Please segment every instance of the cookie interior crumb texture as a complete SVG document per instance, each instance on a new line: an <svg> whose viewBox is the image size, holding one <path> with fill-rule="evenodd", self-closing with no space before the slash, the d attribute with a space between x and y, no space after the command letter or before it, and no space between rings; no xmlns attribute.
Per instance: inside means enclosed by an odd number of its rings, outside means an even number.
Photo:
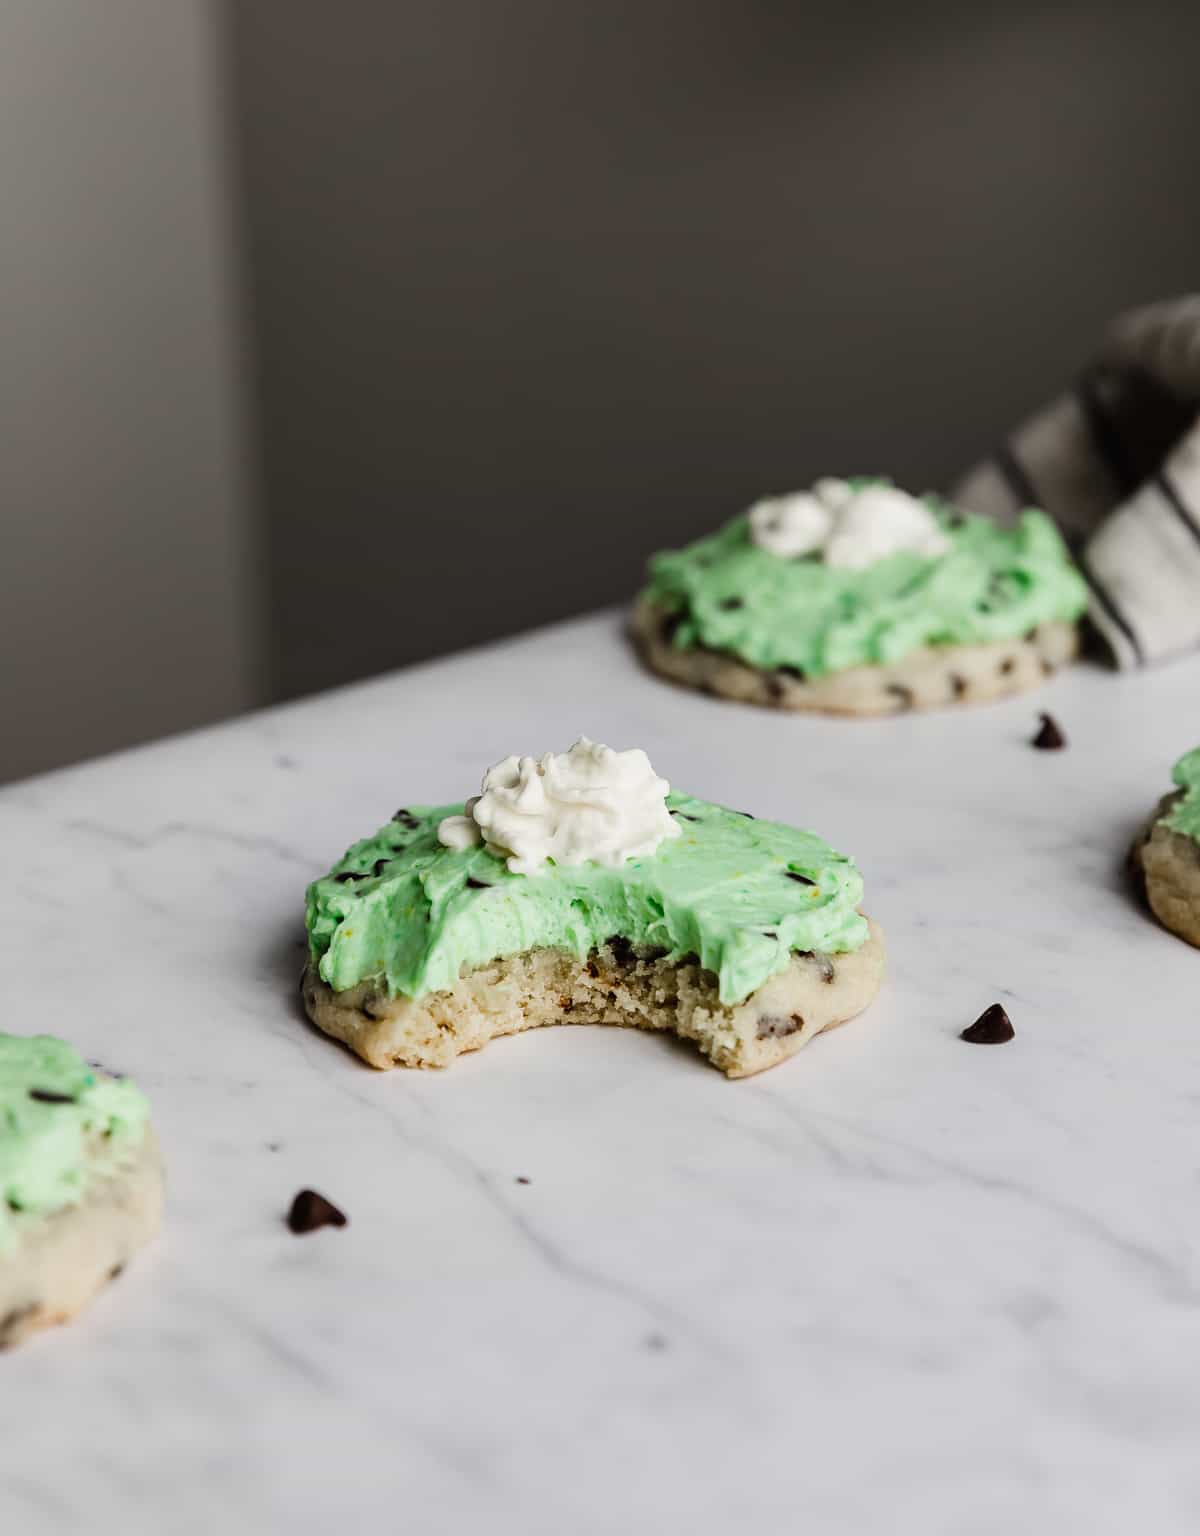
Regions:
<svg viewBox="0 0 1200 1536"><path fill-rule="evenodd" d="M850 954L794 954L790 965L737 1005L721 1004L715 975L692 960L672 961L617 941L595 948L584 962L560 950L539 949L496 960L467 972L453 987L415 999L385 996L374 982L334 993L309 966L301 986L308 1015L319 1028L350 1046L373 1067L441 1067L497 1037L554 1024L607 1024L674 1033L695 1043L706 1059L731 1078L751 1075L786 1060L822 1030L851 1019L868 1006L880 988L885 956L882 931L871 921L866 942Z"/></svg>

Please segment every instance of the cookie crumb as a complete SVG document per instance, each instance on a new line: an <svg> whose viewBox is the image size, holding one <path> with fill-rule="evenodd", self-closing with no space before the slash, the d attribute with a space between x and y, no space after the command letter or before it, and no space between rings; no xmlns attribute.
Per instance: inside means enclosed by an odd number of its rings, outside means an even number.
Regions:
<svg viewBox="0 0 1200 1536"><path fill-rule="evenodd" d="M1033 747L1040 750L1058 750L1067 747L1066 737L1053 717L1046 713L1040 713L1040 728L1030 743Z"/></svg>
<svg viewBox="0 0 1200 1536"><path fill-rule="evenodd" d="M348 1219L343 1212L322 1195L310 1189L303 1189L296 1194L286 1219L287 1226L294 1234L303 1235L325 1226L346 1227Z"/></svg>
<svg viewBox="0 0 1200 1536"><path fill-rule="evenodd" d="M961 1031L959 1038L970 1043L994 1044L1008 1042L1014 1038L1015 1030L1007 1013L1001 1004L996 1003L989 1006L971 1026Z"/></svg>

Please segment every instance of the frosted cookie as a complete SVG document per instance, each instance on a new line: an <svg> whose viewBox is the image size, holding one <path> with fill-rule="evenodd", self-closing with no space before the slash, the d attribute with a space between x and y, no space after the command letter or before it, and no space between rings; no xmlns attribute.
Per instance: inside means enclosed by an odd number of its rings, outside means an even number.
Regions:
<svg viewBox="0 0 1200 1536"><path fill-rule="evenodd" d="M785 709L868 715L984 700L1032 688L1077 654L1077 623L1087 604L1087 590L1052 522L1039 511L1027 510L1012 529L957 512L932 497L916 498L881 480L821 480L811 491L759 502L713 535L651 559L649 584L636 604L631 628L635 642L650 668L677 682L734 699Z"/></svg>
<svg viewBox="0 0 1200 1536"><path fill-rule="evenodd" d="M859 911L863 879L853 863L814 835L670 791L640 751L618 753L583 739L566 754L507 759L487 772L481 795L465 805L405 808L377 833L355 845L306 895L310 960L301 987L312 1021L377 1067L440 1067L498 1036L555 1023L601 1023L671 1031L694 1042L712 1064L733 1078L755 1073L790 1057L816 1034L861 1012L877 993L885 961L882 935Z"/></svg>
<svg viewBox="0 0 1200 1536"><path fill-rule="evenodd" d="M146 1101L135 1085L91 1069L70 1045L48 1036L24 1037L0 1034L0 1348L15 1344L33 1330L70 1320L158 1230L162 1205L162 1174Z"/></svg>
<svg viewBox="0 0 1200 1536"><path fill-rule="evenodd" d="M1160 801L1150 821L1133 846L1130 856L1131 868L1142 886L1151 910L1162 925L1191 944L1200 947L1200 747L1177 761L1172 776L1179 788Z"/></svg>

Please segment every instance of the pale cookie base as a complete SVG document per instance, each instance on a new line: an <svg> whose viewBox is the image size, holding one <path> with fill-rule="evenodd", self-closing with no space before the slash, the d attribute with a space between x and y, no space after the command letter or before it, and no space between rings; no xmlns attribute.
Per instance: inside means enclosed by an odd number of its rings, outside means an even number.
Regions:
<svg viewBox="0 0 1200 1536"><path fill-rule="evenodd" d="M620 957L608 943L582 963L561 950L539 949L492 962L465 975L451 988L416 1000L381 997L372 982L335 994L310 966L303 979L303 997L309 1016L323 1031L346 1043L373 1067L445 1067L459 1054L478 1049L494 1038L552 1024L608 1024L671 1032L694 1041L713 1065L731 1077L744 1077L775 1065L796 1053L815 1035L860 1013L875 997L883 975L885 952L882 931L873 923L862 948L847 954L795 955L790 965L740 1004L725 1007L718 999L716 977L693 960L674 963L659 958Z"/></svg>
<svg viewBox="0 0 1200 1536"><path fill-rule="evenodd" d="M35 1330L69 1321L149 1241L160 1225L163 1200L163 1180L158 1147L153 1131L148 1127L142 1144L130 1163L113 1174L94 1178L81 1203L46 1216L19 1217L17 1245L0 1252L0 1349L16 1344Z"/></svg>
<svg viewBox="0 0 1200 1536"><path fill-rule="evenodd" d="M1042 624L1023 639L978 644L919 648L890 665L858 666L815 679L798 678L782 670L767 671L752 666L731 655L702 648L677 649L671 642L669 616L644 598L634 607L630 633L648 667L673 681L731 699L782 709L865 716L900 713L908 710L977 702L1018 693L1035 687L1078 654L1078 636L1074 624L1056 623Z"/></svg>
<svg viewBox="0 0 1200 1536"><path fill-rule="evenodd" d="M1163 926L1192 945L1200 947L1200 847L1193 839L1158 824L1181 796L1182 790L1162 798L1151 819L1129 852L1131 869L1142 887L1152 912Z"/></svg>

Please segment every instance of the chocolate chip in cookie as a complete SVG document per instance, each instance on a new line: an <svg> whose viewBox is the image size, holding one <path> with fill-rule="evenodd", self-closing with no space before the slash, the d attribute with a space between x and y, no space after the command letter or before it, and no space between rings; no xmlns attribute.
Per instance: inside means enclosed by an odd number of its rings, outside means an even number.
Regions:
<svg viewBox="0 0 1200 1536"><path fill-rule="evenodd" d="M757 1037L761 1039L782 1037L798 1032L804 1028L804 1019L798 1012L790 1015L761 1015L757 1024Z"/></svg>

